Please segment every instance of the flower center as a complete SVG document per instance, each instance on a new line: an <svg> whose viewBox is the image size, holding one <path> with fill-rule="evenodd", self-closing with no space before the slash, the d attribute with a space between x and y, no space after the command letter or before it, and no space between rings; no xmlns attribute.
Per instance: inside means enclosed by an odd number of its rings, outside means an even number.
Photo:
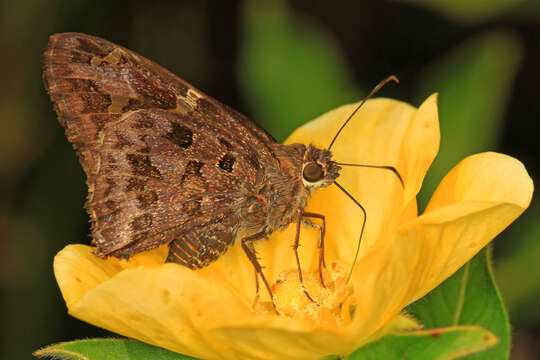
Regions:
<svg viewBox="0 0 540 360"><path fill-rule="evenodd" d="M321 283L318 271L308 272L303 272L303 287L299 280L298 271L296 268L283 271L272 286L272 290L276 306L281 315L308 321L313 322L319 325L343 325L344 320L341 315L342 309L342 305L348 293L347 280L347 273L343 265L334 261L329 267L323 269L322 273L324 281L324 287ZM314 301L311 301L304 292L304 286L311 297Z"/></svg>

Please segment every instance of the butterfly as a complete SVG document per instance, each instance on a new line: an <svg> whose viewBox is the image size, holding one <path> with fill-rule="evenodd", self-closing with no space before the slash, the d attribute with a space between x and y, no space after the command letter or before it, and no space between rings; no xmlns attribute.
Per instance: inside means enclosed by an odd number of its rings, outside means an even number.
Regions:
<svg viewBox="0 0 540 360"><path fill-rule="evenodd" d="M341 165L368 166L356 164L341 164L333 160L330 149L321 149L311 145L298 144L282 145L263 129L239 113L205 94L160 66L130 50L94 36L77 33L52 34L44 56L45 69L43 76L45 87L53 102L59 120L76 151L87 178L88 196L85 206L90 218L93 243L97 255L124 258L168 243L169 252L167 260L196 270L212 264L238 240L271 296L272 292L256 255L253 243L296 222L296 234L293 247L298 265L300 280L302 276L298 254L300 227L302 222L315 226L320 232L319 249L319 273L324 264L325 215L304 211L308 198L318 189L335 184L356 202L337 181ZM384 166L369 166L392 170L399 176L395 168ZM323 225L319 226L308 219L320 219Z"/></svg>

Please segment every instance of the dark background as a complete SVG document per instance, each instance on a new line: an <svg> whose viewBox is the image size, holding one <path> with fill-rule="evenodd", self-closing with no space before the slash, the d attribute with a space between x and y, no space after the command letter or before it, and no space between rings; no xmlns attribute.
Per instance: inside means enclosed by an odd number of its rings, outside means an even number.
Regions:
<svg viewBox="0 0 540 360"><path fill-rule="evenodd" d="M88 224L83 205L86 194L84 175L56 117L41 82L41 55L51 33L78 31L99 36L129 48L157 62L219 100L252 117L281 140L295 127L338 105L357 100L383 78L393 73L400 78L400 86L388 85L380 94L417 105L433 91L441 94L442 159L426 182L427 192L453 164L469 153L491 150L507 153L523 161L534 180L538 181L540 78L540 7L527 0L479 2L473 6L454 1L304 1L272 2L258 1L114 1L53 0L3 1L1 5L0 152L0 272L2 340L1 359L31 359L31 352L49 343L111 334L69 317L52 273L53 255L69 243L88 243ZM513 359L534 359L540 352L540 271L539 210L533 202L530 210L495 241L495 269L513 326ZM313 63L323 70L308 74Z"/></svg>

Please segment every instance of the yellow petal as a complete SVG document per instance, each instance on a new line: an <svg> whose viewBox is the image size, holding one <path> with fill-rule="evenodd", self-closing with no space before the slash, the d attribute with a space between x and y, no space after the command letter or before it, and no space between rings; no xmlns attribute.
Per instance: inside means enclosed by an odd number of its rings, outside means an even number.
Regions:
<svg viewBox="0 0 540 360"><path fill-rule="evenodd" d="M208 335L208 329L241 319L248 320L256 315L251 311L251 305L236 297L233 291L220 281L176 264L152 266L152 259L160 256L152 252L138 255L135 261L120 261L114 258L100 259L92 253L90 247L79 245L69 245L57 255L54 262L55 274L69 311L72 316L122 335L160 346L178 352L207 359L231 358L231 351L228 344L217 342Z"/></svg>
<svg viewBox="0 0 540 360"><path fill-rule="evenodd" d="M371 331L384 323L407 305L423 296L456 271L523 212L530 202L533 189L532 181L520 162L508 156L494 153L486 153L469 157L453 169L442 182L425 214L401 228L394 236L383 242L355 265L352 279L355 295L358 299L353 325L358 333Z"/></svg>
<svg viewBox="0 0 540 360"><path fill-rule="evenodd" d="M102 259L94 255L91 247L80 245L69 245L56 256L54 264L55 274L71 315L84 321L122 335L160 346L177 352L206 359L312 359L320 356L353 351L363 339L348 331L337 326L327 329L283 316L255 314L241 299L234 296L235 291L221 281L175 264L158 264L164 260L160 250L137 255L134 261L117 260L113 258Z"/></svg>
<svg viewBox="0 0 540 360"><path fill-rule="evenodd" d="M502 154L489 152L470 156L458 164L441 182L429 203L424 214L415 221L413 226L421 226L422 230L421 236L426 238L426 247L432 247L429 251L433 253L430 264L424 268L424 276L418 278L417 283L423 285L412 299L417 300L456 271L510 224L529 206L534 187L531 179L522 163L512 157ZM436 223L439 227L433 227Z"/></svg>
<svg viewBox="0 0 540 360"><path fill-rule="evenodd" d="M410 243L406 246L415 246L420 257L410 277L412 281L407 296L407 303L417 300L426 294L455 272L468 261L503 230L525 210L519 206L507 203L471 202L462 202L440 208L421 216L411 224L403 229L396 238L394 243Z"/></svg>
<svg viewBox="0 0 540 360"><path fill-rule="evenodd" d="M292 322L287 328L281 325L277 327L270 322L266 324L243 325L218 328L212 334L225 343L233 343L239 354L238 358L247 359L281 359L285 360L300 359L311 360L334 354L345 354L354 351L359 340L349 333L314 329L308 331L297 329Z"/></svg>
<svg viewBox="0 0 540 360"><path fill-rule="evenodd" d="M515 204L524 209L528 207L530 203L534 186L525 168L521 162L507 155L491 152L471 155L459 163L442 181L436 190L426 209L427 212L446 205L462 201L485 201L502 202Z"/></svg>
<svg viewBox="0 0 540 360"><path fill-rule="evenodd" d="M352 322L349 326L350 331L363 338L370 338L375 335L377 331L399 314L407 304L407 295L415 269L420 260L419 243L395 242L395 238L391 238L372 248L368 254L358 260L354 267L351 280L356 304L351 308L354 313Z"/></svg>
<svg viewBox="0 0 540 360"><path fill-rule="evenodd" d="M275 328L270 321L264 326L234 326L218 329L213 334L228 343L235 343L239 339L250 339L242 345L242 352L250 359L270 359L277 360L282 359L286 360L301 359L311 360L330 355L340 354L345 355L351 353L359 347L368 342L374 341L392 331L418 329L419 325L411 319L405 316L397 316L391 319L388 323L369 339L363 337L347 328L338 329L331 331L320 329L314 329L308 332L293 326L286 328Z"/></svg>
<svg viewBox="0 0 540 360"><path fill-rule="evenodd" d="M404 202L407 203L415 198L420 190L425 175L438 152L440 141L440 135L437 105L437 93L427 98L411 118L410 123L404 138L400 154L400 170L406 184L404 198Z"/></svg>
<svg viewBox="0 0 540 360"><path fill-rule="evenodd" d="M361 261L355 269L354 279L355 293L366 294L366 309L358 306L361 315L373 316L372 306L382 314L386 313L391 314L427 293L456 271L523 212L530 202L533 188L532 182L521 163L508 156L492 153L487 153L469 157L453 169L442 182L425 214L402 228L398 233L379 249L369 254L365 261Z"/></svg>
<svg viewBox="0 0 540 360"><path fill-rule="evenodd" d="M162 247L152 252L148 252L134 256L129 261L121 260L113 257L106 259L95 256L92 252L92 248L84 245L74 244L66 247L56 255L54 263L54 273L69 310L82 296L95 287L126 268L132 268L141 265L149 267L160 265L164 262L166 255L166 250Z"/></svg>
<svg viewBox="0 0 540 360"><path fill-rule="evenodd" d="M352 278L355 296L357 300L352 326L357 334L369 335L396 315L406 306L429 292L453 273L500 232L502 226L498 225L500 219L512 219L518 216L520 211L510 204L493 205L476 203L478 204L457 204L433 213L434 218L420 217L418 221L408 226L379 247L372 250L355 265Z"/></svg>

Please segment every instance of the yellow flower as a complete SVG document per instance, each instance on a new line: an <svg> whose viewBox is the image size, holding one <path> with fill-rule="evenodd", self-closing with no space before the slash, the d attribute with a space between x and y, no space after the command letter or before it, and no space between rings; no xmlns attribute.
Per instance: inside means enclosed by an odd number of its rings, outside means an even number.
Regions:
<svg viewBox="0 0 540 360"><path fill-rule="evenodd" d="M416 197L426 172L438 151L439 133L436 96L431 96L417 109L405 103L386 99L372 99L364 105L333 146L334 158L341 162L395 166L404 179L404 188L392 172L379 169L345 167L338 180L366 209L367 221L358 256L354 262L363 217L359 208L335 186L322 189L311 198L306 210L326 215L327 228L325 247L327 266L324 272L327 288L321 288L317 275L317 230L302 226L300 255L308 289L319 304L309 302L298 286L295 258L290 247L294 238L294 225L256 244L267 277L272 282L280 317L270 310L268 295L261 291L261 299L255 299L255 285L253 268L240 248L236 245L214 264L202 270L194 271L175 264L164 264L166 247L135 256L129 261L96 257L89 246L69 245L56 256L54 266L55 274L70 314L75 317L108 330L181 353L205 359L312 359L331 354L346 354L397 326L402 326L400 312L407 305L423 296L456 271L523 212L531 200L533 185L522 163L508 156L495 153L483 153L466 158L445 177L434 194L424 214L417 216ZM288 140L326 147L337 130L356 105L346 105L328 113L297 130Z"/></svg>

